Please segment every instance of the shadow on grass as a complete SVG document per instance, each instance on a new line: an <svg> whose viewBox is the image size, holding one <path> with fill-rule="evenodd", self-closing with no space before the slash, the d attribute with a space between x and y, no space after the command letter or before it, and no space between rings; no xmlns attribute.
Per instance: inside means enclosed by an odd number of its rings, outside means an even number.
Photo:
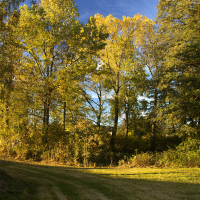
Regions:
<svg viewBox="0 0 200 200"><path fill-rule="evenodd" d="M92 199L110 199L114 200L125 199L139 199L143 200L148 199L191 199L195 200L200 199L200 184L175 182L171 181L161 181L124 177L122 175L134 175L135 173L127 174L123 174L119 177L112 173L106 174L102 172L102 174L93 174L86 168L77 168L57 166L46 166L12 162L8 161L0 161L0 167L5 169L0 176L4 178L4 182L5 184L3 193L0 188L0 198L3 194L6 199L34 199L37 195L37 188L44 184L38 180L39 186L31 181L26 179L26 175L30 177L34 177L38 179L43 179L56 186L64 196L67 196L67 200ZM19 178L14 178L4 172L10 171L14 170L24 175ZM157 174L153 172L151 173L141 173L145 175L151 174ZM158 174L166 174L168 172L162 172ZM14 198L15 194L17 198ZM7 198L12 196L13 198Z"/></svg>
<svg viewBox="0 0 200 200"><path fill-rule="evenodd" d="M18 199L22 200L29 199L30 195L31 196L33 197L37 190L38 185L32 182L25 179L17 178L15 176L15 178L9 175L5 172L5 170L0 169L0 199L5 200L11 200Z"/></svg>

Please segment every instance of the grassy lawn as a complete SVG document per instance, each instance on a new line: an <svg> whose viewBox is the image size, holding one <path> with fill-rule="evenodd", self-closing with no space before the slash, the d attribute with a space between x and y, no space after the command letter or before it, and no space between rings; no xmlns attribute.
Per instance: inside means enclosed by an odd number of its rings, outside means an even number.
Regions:
<svg viewBox="0 0 200 200"><path fill-rule="evenodd" d="M10 200L15 199L37 199L52 199L75 200L84 199L119 200L123 200L128 199L132 200L137 199L145 200L156 199L166 200L171 199L192 199L196 200L200 199L200 168L172 168L166 169L144 168L75 168L58 166L38 165L7 161L0 161L0 199L6 199Z"/></svg>

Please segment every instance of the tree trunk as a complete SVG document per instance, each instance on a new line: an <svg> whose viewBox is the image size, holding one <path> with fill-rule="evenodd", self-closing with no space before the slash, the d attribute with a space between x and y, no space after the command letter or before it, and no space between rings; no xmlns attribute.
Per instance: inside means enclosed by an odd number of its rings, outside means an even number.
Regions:
<svg viewBox="0 0 200 200"><path fill-rule="evenodd" d="M65 129L66 115L66 102L64 102L63 116L63 129L65 133Z"/></svg>
<svg viewBox="0 0 200 200"><path fill-rule="evenodd" d="M5 117L6 115L6 122L7 128L9 131L9 123L10 125L9 120L9 102L7 98L6 100L6 112Z"/></svg>
<svg viewBox="0 0 200 200"><path fill-rule="evenodd" d="M115 142L116 136L118 125L118 121L119 115L118 117L119 109L119 101L118 97L119 93L119 73L118 73L116 81L116 85L114 89L115 91L115 114L114 121L114 125L111 138L111 149L114 153L115 149Z"/></svg>
<svg viewBox="0 0 200 200"><path fill-rule="evenodd" d="M156 127L156 122L153 122L152 125L152 141L151 148L154 153L156 149L156 144L155 139L156 139L155 135Z"/></svg>
<svg viewBox="0 0 200 200"><path fill-rule="evenodd" d="M125 102L125 134L126 138L128 137L129 125L128 127L129 119L129 102Z"/></svg>
<svg viewBox="0 0 200 200"><path fill-rule="evenodd" d="M45 142L43 143L47 145L48 148L48 131L50 112L51 95L51 93L53 89L52 89L50 84L47 79L47 81L45 85L44 92L46 92L45 94L44 105L44 109L43 126L44 141ZM46 74L47 72L47 78L52 77L51 76L51 75L53 68L53 63L52 61L51 66L47 66L47 67L46 70L47 68Z"/></svg>
<svg viewBox="0 0 200 200"><path fill-rule="evenodd" d="M151 149L154 153L156 149L156 123L154 120L152 123L152 138ZM155 112L155 107L156 109L157 103L157 89L155 89L154 98L153 112L154 112ZM154 119L156 116L156 114L154 113L153 116Z"/></svg>
<svg viewBox="0 0 200 200"><path fill-rule="evenodd" d="M115 112L114 125L111 138L111 150L114 151L115 151L115 142L116 136L118 125L118 119L119 105L118 94L117 92L115 99Z"/></svg>
<svg viewBox="0 0 200 200"><path fill-rule="evenodd" d="M102 98L101 89L101 85L98 87L100 87L99 90L99 96L98 94L99 102L99 110L97 118L97 127L100 128L101 122L102 108Z"/></svg>
<svg viewBox="0 0 200 200"><path fill-rule="evenodd" d="M50 95L47 95L44 103L44 110L43 125L43 135L44 133L43 139L43 141L46 145L48 142L48 130L49 122L50 106Z"/></svg>

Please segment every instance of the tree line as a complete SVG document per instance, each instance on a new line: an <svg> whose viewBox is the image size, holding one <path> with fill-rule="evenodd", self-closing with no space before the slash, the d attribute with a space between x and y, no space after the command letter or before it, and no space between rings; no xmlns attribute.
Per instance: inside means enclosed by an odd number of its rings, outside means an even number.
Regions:
<svg viewBox="0 0 200 200"><path fill-rule="evenodd" d="M0 89L0 138L1 154L11 155L21 159L52 160L76 164L101 163L105 164L116 162L125 155L130 155L140 152L161 152L177 148L184 144L191 150L199 150L199 141L200 131L199 127L200 105L200 36L199 32L200 28L199 1L191 0L158 1L157 18L153 20L139 14L132 17L123 16L121 20L108 14L107 18L99 14L94 15L84 24L78 20L79 15L77 6L73 0L43 0L39 3L31 2L31 7L25 4L19 7L21 0L3 0L0 4Z"/></svg>

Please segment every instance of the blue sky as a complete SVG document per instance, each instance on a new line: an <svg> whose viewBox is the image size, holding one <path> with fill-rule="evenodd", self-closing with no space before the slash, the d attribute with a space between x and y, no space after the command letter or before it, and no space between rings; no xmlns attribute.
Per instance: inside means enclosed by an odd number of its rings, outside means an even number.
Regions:
<svg viewBox="0 0 200 200"><path fill-rule="evenodd" d="M134 15L139 13L146 16L151 19L154 19L156 16L156 11L157 13L156 7L158 3L158 0L74 0L77 5L79 9L79 13L80 15L79 20L85 23L87 22L90 17L90 16L94 16L97 12L105 17L110 14L111 14L115 17L121 19L123 15L133 17Z"/></svg>
<svg viewBox="0 0 200 200"><path fill-rule="evenodd" d="M133 17L134 15L139 13L146 16L151 19L154 19L156 16L156 11L157 13L156 7L158 3L158 0L74 0L76 4L78 7L80 16L79 19L81 22L86 23L90 17L91 16L93 16L98 13L104 16L105 17L110 14L111 14L115 17L121 19L123 15ZM30 0L25 0L26 4L30 5ZM36 0L36 2L40 2L40 0ZM21 5L23 4L25 3L21 3Z"/></svg>

